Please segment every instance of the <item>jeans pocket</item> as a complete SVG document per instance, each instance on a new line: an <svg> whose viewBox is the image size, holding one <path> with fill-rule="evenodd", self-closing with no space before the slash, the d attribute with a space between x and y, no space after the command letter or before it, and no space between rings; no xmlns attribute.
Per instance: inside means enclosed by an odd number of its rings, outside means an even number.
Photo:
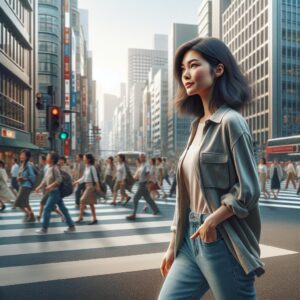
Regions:
<svg viewBox="0 0 300 300"><path fill-rule="evenodd" d="M199 237L201 240L202 245L208 246L212 246L216 244L222 240L222 237L218 229L216 229L217 235L217 236L216 240L215 240L211 242L206 242Z"/></svg>

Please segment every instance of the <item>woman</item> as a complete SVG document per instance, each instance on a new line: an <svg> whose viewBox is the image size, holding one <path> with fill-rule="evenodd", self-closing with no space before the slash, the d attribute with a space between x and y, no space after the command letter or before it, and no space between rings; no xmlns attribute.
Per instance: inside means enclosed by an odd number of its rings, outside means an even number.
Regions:
<svg viewBox="0 0 300 300"><path fill-rule="evenodd" d="M277 199L281 188L281 183L283 176L283 172L281 167L280 164L278 164L277 160L274 160L274 161L270 168L271 189L271 193L272 192L275 199ZM275 191L276 189L276 193L275 195Z"/></svg>
<svg viewBox="0 0 300 300"><path fill-rule="evenodd" d="M268 176L268 169L266 164L266 160L265 158L261 158L258 167L259 178L261 190L261 192L263 192L265 198L270 198L270 194L267 190L266 187L266 183Z"/></svg>
<svg viewBox="0 0 300 300"><path fill-rule="evenodd" d="M25 149L20 151L20 166L18 175L17 180L20 186L19 193L16 199L15 206L21 208L25 213L25 217L24 222L35 222L35 217L32 209L29 203L29 197L34 185L36 180L36 176L31 163L30 164L31 152Z"/></svg>
<svg viewBox="0 0 300 300"><path fill-rule="evenodd" d="M100 186L98 176L96 169L94 165L95 161L94 156L90 153L85 154L83 159L85 164L85 168L83 176L81 178L74 182L74 186L80 183L85 183L85 189L80 199L80 215L76 223L79 224L83 219L84 210L87 204L89 205L91 210L93 219L88 225L92 225L97 224L98 220L97 219L95 205L96 200L96 196L95 191L100 193Z"/></svg>
<svg viewBox="0 0 300 300"><path fill-rule="evenodd" d="M57 204L60 210L63 214L67 223L68 227L64 232L67 233L75 232L75 228L74 223L67 209L64 204L60 191L59 187L63 180L58 166L59 156L56 152L53 151L47 154L46 161L48 166L48 170L39 186L35 190L38 194L41 190L41 189L45 188L45 192L48 196L44 210L42 228L35 233L42 234L47 234L51 215L51 213L55 208Z"/></svg>
<svg viewBox="0 0 300 300"><path fill-rule="evenodd" d="M7 202L12 202L15 200L15 196L11 190L10 189L7 183L8 181L8 177L6 172L5 167L4 161L0 160L0 202L1 206L0 211L3 211L6 207L4 203Z"/></svg>
<svg viewBox="0 0 300 300"><path fill-rule="evenodd" d="M260 193L255 161L253 155L253 144L247 123L238 111L250 98L248 85L229 49L222 41L214 38L197 38L182 45L177 51L175 58L175 75L179 85L176 100L177 110L182 114L193 114L198 117L192 123L190 136L187 146L179 160L176 177L177 182L176 205L172 227L173 235L161 265L161 273L166 279L160 292L159 299L200 299L210 287L215 299L257 299L254 284L255 275L260 276L264 271L260 256L259 242L260 234L260 219L258 203Z"/></svg>
<svg viewBox="0 0 300 300"><path fill-rule="evenodd" d="M122 203L127 204L130 199L130 198L125 191L126 181L127 171L126 173L125 159L125 155L121 154L117 155L118 163L116 169L115 177L113 177L113 180L115 180L115 184L113 190L113 200L110 204L112 205L116 205L116 201L118 190L120 190L121 196L121 200L117 203ZM124 201L125 197L126 199L124 203Z"/></svg>
<svg viewBox="0 0 300 300"><path fill-rule="evenodd" d="M107 160L106 163L104 179L106 184L108 185L112 193L113 193L113 189L114 183L113 179L115 176L116 168L114 164L114 159L111 155Z"/></svg>

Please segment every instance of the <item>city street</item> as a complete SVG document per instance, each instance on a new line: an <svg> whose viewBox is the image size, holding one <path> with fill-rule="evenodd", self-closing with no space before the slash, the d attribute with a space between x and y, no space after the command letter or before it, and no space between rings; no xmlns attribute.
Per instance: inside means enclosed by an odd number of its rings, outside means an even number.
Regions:
<svg viewBox="0 0 300 300"><path fill-rule="evenodd" d="M126 221L125 216L131 213L132 201L125 208L119 205L115 207L102 203L97 205L98 225L87 226L91 218L88 209L83 224L77 226L77 232L72 234L62 233L66 226L57 215L53 215L48 235L37 235L34 231L41 227L38 222L33 224L23 223L23 213L8 208L0 216L0 299L28 299L32 300L39 299L132 299L156 299L163 281L159 269L160 263L170 237L170 225L174 210L175 197L157 201L161 214L154 217L149 210L146 214L142 212L144 201L140 202L138 219L134 222ZM262 228L261 247L263 260L266 265L266 273L256 281L258 299L300 299L300 244L299 227L300 199L291 187L287 190L282 190L278 199L259 199L262 218ZM74 220L77 218L78 212L74 207L74 196L64 199ZM31 202L36 214L39 207L39 195L32 193ZM213 299L209 292L203 299ZM109 193L108 203L112 200Z"/></svg>

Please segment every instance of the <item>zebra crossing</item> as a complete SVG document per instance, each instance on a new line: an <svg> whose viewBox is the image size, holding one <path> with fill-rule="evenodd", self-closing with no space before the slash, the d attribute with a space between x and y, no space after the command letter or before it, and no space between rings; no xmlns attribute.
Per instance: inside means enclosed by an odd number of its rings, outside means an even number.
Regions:
<svg viewBox="0 0 300 300"><path fill-rule="evenodd" d="M20 211L8 209L0 214L0 286L10 286L76 278L124 273L128 272L158 269L171 236L170 229L175 203L175 197L157 200L161 214L153 216L151 212L147 213L142 212L144 200L141 200L136 222L127 221L125 217L132 212L132 202L125 207L119 205L115 207L110 205L111 195L106 202L102 201L95 206L99 223L91 226L87 224L92 216L87 208L83 224L76 226L76 233L68 234L63 232L66 226L58 215L53 214L47 235L36 235L35 230L41 227L41 223L23 223L23 215ZM300 207L300 200L295 194L295 190L291 188L283 192L276 201L260 198L260 205L266 206L275 205L279 207L285 205L294 208ZM297 252L261 244L262 258L293 254ZM75 208L74 194L64 200L73 219L77 218L79 211ZM31 199L32 208L37 216L39 207L40 195L32 194ZM165 185L166 191L169 185ZM282 201L288 201L293 203L287 203Z"/></svg>

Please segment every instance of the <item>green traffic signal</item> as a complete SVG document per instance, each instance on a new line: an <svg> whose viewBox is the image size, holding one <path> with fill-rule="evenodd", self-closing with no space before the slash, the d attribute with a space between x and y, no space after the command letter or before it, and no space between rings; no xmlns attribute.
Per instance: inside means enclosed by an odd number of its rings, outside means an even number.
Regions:
<svg viewBox="0 0 300 300"><path fill-rule="evenodd" d="M61 140L66 140L68 137L68 133L66 132L60 132L59 137Z"/></svg>

